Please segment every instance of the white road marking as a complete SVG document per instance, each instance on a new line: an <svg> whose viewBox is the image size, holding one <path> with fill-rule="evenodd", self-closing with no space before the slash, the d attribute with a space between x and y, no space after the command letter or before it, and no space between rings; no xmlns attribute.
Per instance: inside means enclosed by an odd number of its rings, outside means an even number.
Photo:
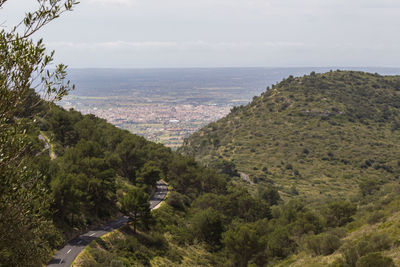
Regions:
<svg viewBox="0 0 400 267"><path fill-rule="evenodd" d="M106 229L104 230L109 231L118 228L129 221L129 217L125 215L121 218L117 220L104 228ZM162 192L158 192L155 194L155 198L161 198L151 201L150 202L150 203L153 207L153 205L157 207L163 200L168 190L167 188L159 188L162 186L158 186L158 187ZM100 232L95 232L89 235L91 237L95 235L96 234L103 235L103 231L98 231ZM79 237L84 239L86 238L88 233L86 233ZM82 243L83 243L84 240L79 240L77 243L78 245ZM63 264L65 259L61 259L59 263L59 264ZM70 253L71 252L73 247L65 254L65 255ZM164 196L161 200L162 195L164 195ZM150 208L153 209L154 207Z"/></svg>

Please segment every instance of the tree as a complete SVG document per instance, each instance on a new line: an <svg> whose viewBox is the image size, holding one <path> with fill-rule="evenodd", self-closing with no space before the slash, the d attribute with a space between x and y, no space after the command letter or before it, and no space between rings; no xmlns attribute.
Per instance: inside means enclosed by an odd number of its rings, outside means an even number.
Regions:
<svg viewBox="0 0 400 267"><path fill-rule="evenodd" d="M288 256L295 251L296 247L296 243L292 240L290 236L289 229L286 227L282 226L278 226L271 234L268 239L268 243L267 250L268 256L275 258L275 257L284 258Z"/></svg>
<svg viewBox="0 0 400 267"><path fill-rule="evenodd" d="M59 219L63 222L64 220L69 221L70 226L74 226L75 221L74 218L75 215L79 216L81 205L82 198L84 194L81 190L81 184L84 178L85 179L84 175L67 174L63 172L59 172L57 176L51 181L51 186L54 202L53 204Z"/></svg>
<svg viewBox="0 0 400 267"><path fill-rule="evenodd" d="M279 202L281 199L277 189L271 186L264 187L260 186L258 186L258 193L259 197L269 203L270 206L278 204L278 200Z"/></svg>
<svg viewBox="0 0 400 267"><path fill-rule="evenodd" d="M133 222L134 228L134 232L136 233L137 224L140 223L144 224L149 221L150 215L150 207L148 195L144 191L143 189L138 189L134 188L136 189L131 189L122 197L121 202L121 209L123 213L130 217Z"/></svg>
<svg viewBox="0 0 400 267"><path fill-rule="evenodd" d="M131 136L127 136L116 146L116 152L119 157L119 165L120 174L124 177L128 179L133 183L137 182L136 181L136 173L139 168L143 165L144 159L143 161L144 156L141 148L141 144Z"/></svg>
<svg viewBox="0 0 400 267"><path fill-rule="evenodd" d="M252 258L254 256L264 250L266 243L256 230L256 228L251 224L241 224L231 228L223 234L223 243L226 249L233 259L235 266L245 267Z"/></svg>
<svg viewBox="0 0 400 267"><path fill-rule="evenodd" d="M150 186L153 187L155 186L157 181L160 180L161 176L161 171L157 166L155 162L149 161L144 164L144 165L141 169L136 182L140 182Z"/></svg>
<svg viewBox="0 0 400 267"><path fill-rule="evenodd" d="M224 229L223 225L222 215L216 211L212 207L207 209L196 213L191 220L191 226L192 232L196 238L207 243L213 249L218 249L221 244L221 235Z"/></svg>
<svg viewBox="0 0 400 267"><path fill-rule="evenodd" d="M71 88L69 82L64 82L66 66L61 64L56 67L54 72L48 70L53 58L54 52L47 54L42 40L35 42L28 38L36 32L63 13L71 10L77 3L73 0L38 0L39 7L36 11L27 13L23 21L15 27L8 31L4 27L0 31L0 261L3 266L32 266L41 265L53 246L58 242L56 231L49 217L49 207L50 199L45 187L43 174L29 167L29 161L35 155L32 143L28 135L33 120L21 117L27 114L26 110L30 110L29 118L39 111L35 107L40 105L41 101L32 90L35 84L37 90L41 92L42 96L51 101L60 100ZM1 0L0 7L1 9L7 0Z"/></svg>

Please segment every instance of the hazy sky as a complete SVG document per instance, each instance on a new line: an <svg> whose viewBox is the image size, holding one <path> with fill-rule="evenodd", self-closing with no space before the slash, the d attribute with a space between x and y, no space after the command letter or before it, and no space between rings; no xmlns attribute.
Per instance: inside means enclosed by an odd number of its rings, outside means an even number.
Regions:
<svg viewBox="0 0 400 267"><path fill-rule="evenodd" d="M195 0L83 0L73 12L65 14L61 19L52 23L35 37L43 37L49 49L56 49L56 59L72 67L188 67L313 66L400 66L400 0ZM23 15L25 9L35 6L35 0L9 0L0 11L3 25L10 25Z"/></svg>

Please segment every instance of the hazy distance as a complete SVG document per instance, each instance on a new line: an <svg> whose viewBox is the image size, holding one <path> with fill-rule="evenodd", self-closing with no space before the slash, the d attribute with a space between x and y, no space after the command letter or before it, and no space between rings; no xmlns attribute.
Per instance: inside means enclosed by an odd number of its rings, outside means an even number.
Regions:
<svg viewBox="0 0 400 267"><path fill-rule="evenodd" d="M259 95L272 85L291 75L300 76L314 71L319 72L326 72L333 68L186 68L184 69L70 69L68 78L76 85L76 90L62 101L61 105L67 108L73 108L87 114L92 113L120 127L145 137L150 140L163 143L171 147L176 147L181 145L183 139L206 124L215 121L229 113L230 109L234 106L247 104L254 96ZM400 68L338 68L342 69L351 69L391 75L400 74Z"/></svg>

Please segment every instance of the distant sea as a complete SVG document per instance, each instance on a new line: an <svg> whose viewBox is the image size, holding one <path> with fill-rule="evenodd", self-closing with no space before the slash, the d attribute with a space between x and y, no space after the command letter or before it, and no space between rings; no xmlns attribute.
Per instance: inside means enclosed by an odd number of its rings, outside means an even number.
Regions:
<svg viewBox="0 0 400 267"><path fill-rule="evenodd" d="M378 73L382 75L400 75L400 68L364 67L312 67L290 68L266 68L259 67L255 68L209 68L135 69L68 69L68 77L76 86L76 90L70 93L71 95L84 96L99 96L103 97L112 96L128 96L135 92L135 94L150 96L154 95L158 97L168 94L172 94L178 97L182 95L189 96L193 91L193 96L198 95L198 89L213 88L223 89L228 94L233 94L239 101L232 103L219 103L222 104L244 104L252 99L253 96L258 95L265 91L266 87L279 82L290 75L297 76L308 74L313 71L321 73L336 69L362 71L374 73ZM231 100L222 98L222 102Z"/></svg>

